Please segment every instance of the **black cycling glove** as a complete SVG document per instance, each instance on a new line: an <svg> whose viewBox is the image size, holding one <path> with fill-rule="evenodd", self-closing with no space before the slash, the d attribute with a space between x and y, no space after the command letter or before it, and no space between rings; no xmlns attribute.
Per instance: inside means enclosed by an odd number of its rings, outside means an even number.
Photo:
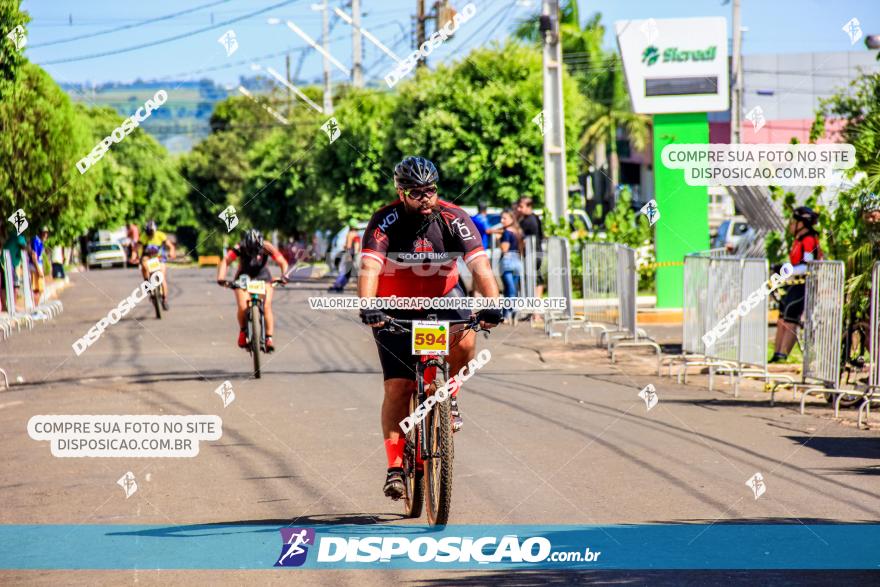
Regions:
<svg viewBox="0 0 880 587"><path fill-rule="evenodd" d="M382 310L374 309L361 309L360 312L360 317L363 323L369 325L377 324L384 321L386 317Z"/></svg>
<svg viewBox="0 0 880 587"><path fill-rule="evenodd" d="M478 312L476 316L478 321L487 323L492 324L500 324L502 320L502 311L499 309L485 309Z"/></svg>

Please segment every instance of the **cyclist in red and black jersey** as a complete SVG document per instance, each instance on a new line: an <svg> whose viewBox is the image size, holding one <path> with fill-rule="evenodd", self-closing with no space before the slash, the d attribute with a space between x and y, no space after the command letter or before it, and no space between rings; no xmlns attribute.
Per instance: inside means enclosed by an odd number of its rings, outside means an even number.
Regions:
<svg viewBox="0 0 880 587"><path fill-rule="evenodd" d="M439 199L437 189L438 173L433 163L421 157L407 157L395 167L394 178L399 198L378 210L372 217L365 231L358 284L358 295L363 298L396 296L401 297L465 297L458 283L457 260L461 256L474 276L475 288L485 297L498 298L499 292L480 234L468 214L454 204ZM415 388L415 362L408 337L378 331L385 314L402 319L423 319L431 312L440 320L466 319L472 312L465 310L361 310L361 319L372 327L384 376L384 396L381 419L389 470L383 492L393 499L399 499L404 493L402 462L405 440L399 424L409 413L409 400ZM475 355L475 332L451 337L448 361L451 373L457 373ZM501 321L501 310L483 310L478 315L482 327L491 329ZM454 431L461 428L461 419L456 394L450 399Z"/></svg>
<svg viewBox="0 0 880 587"><path fill-rule="evenodd" d="M793 276L803 276L807 270L807 262L821 259L822 255L819 244L818 234L813 227L818 220L818 214L808 207L802 206L794 210L789 226L789 232L795 236L789 258L790 262L794 269ZM770 362L780 362L785 360L797 340L797 331L805 305L805 283L797 283L786 286L786 293L780 303L774 354Z"/></svg>
<svg viewBox="0 0 880 587"><path fill-rule="evenodd" d="M243 275L247 275L251 279L266 281L269 284L272 280L272 275L268 267L268 261L271 257L282 269L281 279L287 282L288 263L279 250L270 243L266 242L258 230L250 229L245 234L242 240L229 250L218 266L217 280L220 285L225 284L228 265L238 259L238 266L233 282ZM240 331L238 338L238 347L246 348L247 327L245 323L248 295L244 289L233 289L237 304L237 315ZM274 351L272 336L274 329L274 319L272 308L273 287L268 287L265 294L264 309L266 336L266 352Z"/></svg>

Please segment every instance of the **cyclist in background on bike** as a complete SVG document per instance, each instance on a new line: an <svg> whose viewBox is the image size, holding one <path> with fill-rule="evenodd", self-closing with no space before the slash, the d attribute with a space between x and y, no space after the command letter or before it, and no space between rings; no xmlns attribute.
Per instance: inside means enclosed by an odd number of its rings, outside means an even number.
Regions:
<svg viewBox="0 0 880 587"><path fill-rule="evenodd" d="M378 210L372 217L365 232L358 284L358 295L363 298L384 297L466 297L458 283L457 258L462 257L473 275L476 290L489 299L499 297L498 287L479 233L472 220L461 208L438 198L437 183L439 175L433 163L421 157L408 156L395 167L393 175L399 198ZM400 499L405 491L402 463L406 439L398 424L409 415L409 401L416 388L415 376L417 359L412 356L410 337L378 331L386 315L401 319L425 319L428 314L436 314L439 320L467 319L472 313L468 310L361 310L361 320L372 327L384 378L384 399L380 415L388 465L384 494L393 499ZM475 355L475 331L450 336L448 362L451 373L458 373ZM482 328L492 328L501 321L501 310L482 310L477 314ZM454 431L461 428L461 419L456 395L450 398Z"/></svg>
<svg viewBox="0 0 880 587"><path fill-rule="evenodd" d="M168 239L166 233L158 230L156 220L150 220L146 223L144 234L140 235L138 243L140 266L142 275L145 281L149 278L149 274L146 263L148 258L158 257L162 264L161 269L163 277L162 298L162 306L164 310L169 311L167 299L169 288L167 265L167 259L175 259L175 247ZM129 262L134 262L134 254Z"/></svg>
<svg viewBox="0 0 880 587"><path fill-rule="evenodd" d="M265 242L261 233L256 228L246 231L242 240L229 250L218 266L217 282L225 287L227 270L230 263L238 260L238 267L233 281L237 281L244 274L251 280L261 280L271 284L273 278L268 266L269 257L281 267L281 281L287 282L288 263L278 249L269 242ZM247 347L247 333L246 316L248 297L246 290L234 289L237 306L237 317L240 328L237 345L242 348ZM273 287L266 287L264 310L266 337L266 352L270 353L275 350L272 338L274 330L274 318L272 307Z"/></svg>
<svg viewBox="0 0 880 587"><path fill-rule="evenodd" d="M819 215L809 207L801 206L794 210L788 228L789 232L795 236L789 256L789 260L794 269L793 276L802 276L806 274L808 262L821 259L822 255L819 245L818 234L814 227ZM786 292L780 304L776 335L774 355L770 360L771 363L785 361L797 339L797 331L805 305L805 283L797 283L786 286Z"/></svg>

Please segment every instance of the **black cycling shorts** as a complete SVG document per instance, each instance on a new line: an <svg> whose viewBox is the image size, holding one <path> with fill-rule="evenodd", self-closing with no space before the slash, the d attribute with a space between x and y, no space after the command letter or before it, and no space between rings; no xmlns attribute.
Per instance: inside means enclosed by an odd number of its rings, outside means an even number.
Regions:
<svg viewBox="0 0 880 587"><path fill-rule="evenodd" d="M783 320L792 323L799 324L805 307L805 284L800 283L788 286L785 294L780 302L779 315Z"/></svg>
<svg viewBox="0 0 880 587"><path fill-rule="evenodd" d="M416 365L419 361L419 356L412 356L412 335L408 333L397 333L381 332L381 328L373 328L373 334L376 344L383 373L383 379L401 378L415 381ZM438 320L466 320L474 313L468 310L386 310L386 314L395 318L410 320L421 320L426 319L428 314L436 314ZM467 297L459 285L442 297Z"/></svg>
<svg viewBox="0 0 880 587"><path fill-rule="evenodd" d="M269 266L265 265L260 268L258 272L254 273L255 272L239 271L237 272L233 281L237 281L242 274L246 274L250 280L260 280L268 282L271 282L273 278Z"/></svg>

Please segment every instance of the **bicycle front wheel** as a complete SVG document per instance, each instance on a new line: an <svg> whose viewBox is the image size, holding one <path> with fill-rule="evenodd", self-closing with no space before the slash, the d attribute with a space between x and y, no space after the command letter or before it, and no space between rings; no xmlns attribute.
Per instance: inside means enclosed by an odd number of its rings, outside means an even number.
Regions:
<svg viewBox="0 0 880 587"><path fill-rule="evenodd" d="M160 320L162 316L161 311L160 294L158 293L158 289L154 289L151 293L152 300L155 310L156 318Z"/></svg>
<svg viewBox="0 0 880 587"><path fill-rule="evenodd" d="M257 379L261 378L260 359L261 333L260 326L259 309L252 306L250 310L250 348L253 359L254 377Z"/></svg>
<svg viewBox="0 0 880 587"><path fill-rule="evenodd" d="M420 450L420 436L421 426L415 425L406 435L403 460L405 491L404 509L407 518L417 518L421 516L423 506L424 494L423 484L424 470L419 468L417 455ZM414 412L417 406L417 396L413 395L410 399L410 413Z"/></svg>
<svg viewBox="0 0 880 587"><path fill-rule="evenodd" d="M424 477L427 517L430 525L447 525L451 509L454 450L450 401L438 402L423 422L423 432L427 435L430 457L425 459L425 472ZM439 389L445 382L439 375L435 382L435 389Z"/></svg>

